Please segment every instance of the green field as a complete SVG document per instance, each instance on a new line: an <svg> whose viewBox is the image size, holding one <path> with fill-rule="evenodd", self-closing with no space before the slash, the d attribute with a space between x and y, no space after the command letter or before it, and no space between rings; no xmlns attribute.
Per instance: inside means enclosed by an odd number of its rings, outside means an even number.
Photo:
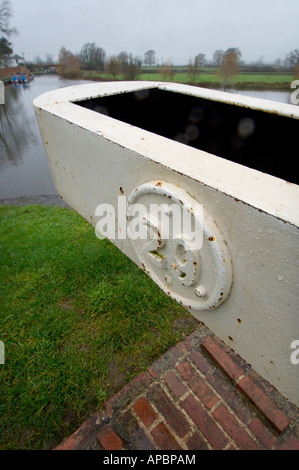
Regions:
<svg viewBox="0 0 299 470"><path fill-rule="evenodd" d="M295 79L293 74L277 73L241 73L230 81L230 85L239 88L260 88L271 89L275 88L289 90L291 82ZM192 83L192 80L186 71L175 68L175 73L171 76L164 76L156 69L152 69L147 71L143 71L136 79L146 81L172 81L178 83ZM197 85L221 87L223 85L218 74L213 68L198 75L193 83ZM101 80L111 80L114 78L110 75L105 73L83 71L83 77L85 78ZM123 79L123 75L119 75L114 79L119 80Z"/></svg>
<svg viewBox="0 0 299 470"><path fill-rule="evenodd" d="M1 307L1 322L0 339L5 345L5 365L0 365L1 396L0 407L0 449L47 449L52 448L73 432L112 395L195 328L198 324L189 313L165 295L150 279L113 245L106 240L100 241L96 238L93 227L73 211L54 207L27 206L22 208L14 207L0 207L0 228L1 234L0 257L1 274L0 283Z"/></svg>

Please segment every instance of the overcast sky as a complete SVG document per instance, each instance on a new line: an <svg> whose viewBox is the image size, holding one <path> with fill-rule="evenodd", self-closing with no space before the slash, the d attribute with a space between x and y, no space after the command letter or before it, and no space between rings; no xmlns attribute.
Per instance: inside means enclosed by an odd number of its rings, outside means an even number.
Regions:
<svg viewBox="0 0 299 470"><path fill-rule="evenodd" d="M84 43L93 42L104 49L108 56L124 51L143 57L145 52L151 49L155 50L158 59L170 60L177 65L187 63L190 58L200 53L205 53L207 59L212 58L214 51L218 49L225 50L230 47L238 47L242 53L242 59L248 62L255 61L263 57L264 61L274 61L278 58L284 58L291 49L299 48L299 0L47 0L11 0L14 16L10 25L16 27L20 34L12 39L15 54L24 55L26 60L34 59L38 55L44 58L47 52L57 58L62 45L74 53L78 53Z"/></svg>

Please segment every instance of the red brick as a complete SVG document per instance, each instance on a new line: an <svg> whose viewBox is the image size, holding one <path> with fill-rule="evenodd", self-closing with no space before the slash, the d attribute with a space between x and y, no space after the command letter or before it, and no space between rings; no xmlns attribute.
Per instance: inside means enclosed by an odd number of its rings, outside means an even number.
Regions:
<svg viewBox="0 0 299 470"><path fill-rule="evenodd" d="M160 423L152 430L151 434L160 450L180 450L182 449L174 437L169 431L165 425L164 423Z"/></svg>
<svg viewBox="0 0 299 470"><path fill-rule="evenodd" d="M148 401L143 397L137 401L134 405L133 407L135 411L146 427L147 427L151 426L158 417L158 416Z"/></svg>
<svg viewBox="0 0 299 470"><path fill-rule="evenodd" d="M213 447L213 448L217 450L221 450L228 444L228 440L216 423L209 415L199 402L190 394L182 403L184 408L190 417L194 422L202 433Z"/></svg>
<svg viewBox="0 0 299 470"><path fill-rule="evenodd" d="M122 413L116 418L117 428L119 435L123 439L125 449L133 449L137 451L140 450L154 450L155 448L153 444L148 437L137 419L133 414L133 410L130 409Z"/></svg>
<svg viewBox="0 0 299 470"><path fill-rule="evenodd" d="M114 412L117 412L123 409L132 401L146 389L152 382L152 378L145 372L143 372L135 378L119 392L108 400L105 405L107 413L111 418Z"/></svg>
<svg viewBox="0 0 299 470"><path fill-rule="evenodd" d="M183 438L190 430L190 426L187 420L179 408L176 407L174 403L162 389L159 385L151 388L147 393L147 397L151 403L153 403L158 411L164 418L167 424L174 432L179 438Z"/></svg>
<svg viewBox="0 0 299 470"><path fill-rule="evenodd" d="M270 431L258 418L253 418L249 425L249 428L252 432L266 448L270 449L271 448L277 443L277 438Z"/></svg>
<svg viewBox="0 0 299 470"><path fill-rule="evenodd" d="M243 370L230 356L225 350L223 346L217 341L213 337L208 337L203 340L201 344L203 348L212 358L219 366L233 381L237 380L240 376L244 374Z"/></svg>
<svg viewBox="0 0 299 470"><path fill-rule="evenodd" d="M196 432L187 440L186 445L189 451L190 450L209 450L209 448L201 436Z"/></svg>
<svg viewBox="0 0 299 470"><path fill-rule="evenodd" d="M177 398L181 398L187 391L188 390L187 388L174 372L170 372L166 375L165 380L165 382L169 388Z"/></svg>
<svg viewBox="0 0 299 470"><path fill-rule="evenodd" d="M194 393L201 401L207 408L211 409L219 400L215 394L206 384L201 378L194 368L190 364L190 363L186 361L176 367L177 369L188 383L191 389Z"/></svg>
<svg viewBox="0 0 299 470"><path fill-rule="evenodd" d="M79 442L76 435L72 435L67 438L59 445L53 450L58 451L63 451L78 450L80 445L80 440Z"/></svg>
<svg viewBox="0 0 299 470"><path fill-rule="evenodd" d="M148 369L148 373L155 379L159 378L162 374L166 372L170 369L173 368L177 361L186 354L187 350L183 343L179 343L168 351L159 359L151 365Z"/></svg>
<svg viewBox="0 0 299 470"><path fill-rule="evenodd" d="M280 445L277 449L280 450L299 450L299 439L294 438L290 438L289 440Z"/></svg>
<svg viewBox="0 0 299 470"><path fill-rule="evenodd" d="M219 369L215 369L214 374L207 374L206 378L210 384L223 399L229 407L241 421L246 425L255 415L249 407L247 403L240 398L235 389L234 383L229 382L224 378L222 373Z"/></svg>
<svg viewBox="0 0 299 470"><path fill-rule="evenodd" d="M198 353L199 352L194 352L194 353L190 355L190 358L194 363L199 370L204 374L208 374L212 372L214 368L203 355Z"/></svg>
<svg viewBox="0 0 299 470"><path fill-rule="evenodd" d="M240 426L236 419L233 415L226 407L222 405L214 411L213 415L221 425L234 441L240 449L245 450L258 450L260 449L256 442L252 439L245 429Z"/></svg>
<svg viewBox="0 0 299 470"><path fill-rule="evenodd" d="M123 444L121 439L119 437L115 432L111 426L106 426L98 433L97 438L104 450L116 450L114 451L120 450L123 448Z"/></svg>
<svg viewBox="0 0 299 470"><path fill-rule="evenodd" d="M84 450L93 439L95 438L96 434L101 427L101 416L97 413L93 414L87 421L85 421L77 431L63 441L60 445L55 448L55 450L60 451L60 450L64 451L69 450Z"/></svg>
<svg viewBox="0 0 299 470"><path fill-rule="evenodd" d="M280 434L287 428L291 421L287 417L266 394L263 390L256 385L249 377L244 377L237 385L240 390L244 393L255 406L269 421L276 429Z"/></svg>
<svg viewBox="0 0 299 470"><path fill-rule="evenodd" d="M211 334L211 331L202 324L192 333L184 339L184 344L187 349L191 352L192 352L199 349L200 345L200 344L204 338Z"/></svg>

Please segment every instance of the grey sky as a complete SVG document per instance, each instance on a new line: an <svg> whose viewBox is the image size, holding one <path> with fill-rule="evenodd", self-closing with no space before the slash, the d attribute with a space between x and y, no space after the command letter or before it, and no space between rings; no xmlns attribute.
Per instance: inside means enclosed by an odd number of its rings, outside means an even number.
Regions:
<svg viewBox="0 0 299 470"><path fill-rule="evenodd" d="M11 25L18 29L20 35L13 38L14 51L19 55L23 52L27 60L33 59L39 54L43 59L48 52L56 58L62 45L76 54L85 42L94 42L105 50L108 55L126 51L143 57L145 52L150 49L155 49L157 58L166 60L171 59L174 64L185 64L198 53L204 53L209 60L212 56L215 50L238 46L241 51L243 60L250 62L263 57L265 61L273 61L284 57L291 49L299 48L299 0L47 0L11 0L14 16Z"/></svg>

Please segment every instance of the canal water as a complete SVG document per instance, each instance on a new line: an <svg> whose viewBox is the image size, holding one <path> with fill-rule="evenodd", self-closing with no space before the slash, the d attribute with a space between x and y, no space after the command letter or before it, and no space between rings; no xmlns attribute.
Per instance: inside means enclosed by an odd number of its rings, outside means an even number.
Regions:
<svg viewBox="0 0 299 470"><path fill-rule="evenodd" d="M0 105L0 199L12 198L35 195L51 195L56 193L48 165L47 159L37 124L32 104L34 99L45 92L68 86L88 83L87 81L69 80L63 79L55 75L45 75L37 77L29 84L9 85L5 87L5 105ZM241 92L237 93L285 103L290 103L291 92L251 91Z"/></svg>
<svg viewBox="0 0 299 470"><path fill-rule="evenodd" d="M46 195L57 194L52 179L32 104L34 99L45 92L60 88L89 82L85 81L63 79L56 75L49 75L36 76L29 84L10 84L5 87L5 105L0 105L0 199L11 198L33 195Z"/></svg>

